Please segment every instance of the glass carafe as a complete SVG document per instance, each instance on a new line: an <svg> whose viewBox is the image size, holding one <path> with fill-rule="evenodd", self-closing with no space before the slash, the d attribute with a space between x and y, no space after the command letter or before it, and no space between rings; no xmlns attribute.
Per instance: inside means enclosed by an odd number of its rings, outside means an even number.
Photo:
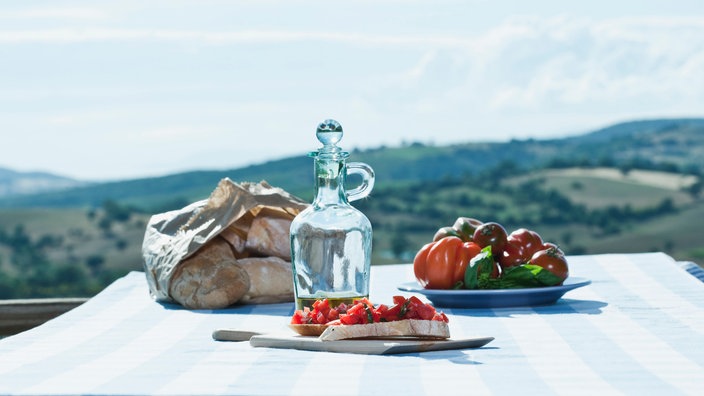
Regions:
<svg viewBox="0 0 704 396"><path fill-rule="evenodd" d="M297 310L311 305L315 300L327 298L333 307L343 302L350 303L355 299L368 296L372 246L372 227L367 217L348 203L368 196L374 186L374 172L370 166L357 162L345 163L350 154L337 146L343 135L341 124L333 120L326 120L317 127L316 136L324 146L308 155L314 159L315 195L312 205L300 213L293 221L290 229L294 286ZM362 178L361 185L346 192L345 183L348 174L359 174Z"/></svg>

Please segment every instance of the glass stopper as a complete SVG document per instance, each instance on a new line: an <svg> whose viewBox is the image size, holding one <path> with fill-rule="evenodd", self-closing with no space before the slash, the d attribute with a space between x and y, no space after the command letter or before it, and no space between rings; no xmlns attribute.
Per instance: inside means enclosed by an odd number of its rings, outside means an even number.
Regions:
<svg viewBox="0 0 704 396"><path fill-rule="evenodd" d="M316 132L316 136L319 141L329 150L334 148L330 146L335 146L341 139L343 135L343 130L340 124L336 121L331 119L327 119L318 125Z"/></svg>

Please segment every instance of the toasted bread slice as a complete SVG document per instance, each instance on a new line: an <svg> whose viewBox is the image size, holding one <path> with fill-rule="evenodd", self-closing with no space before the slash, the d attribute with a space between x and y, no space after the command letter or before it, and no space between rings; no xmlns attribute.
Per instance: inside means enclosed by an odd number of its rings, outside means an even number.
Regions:
<svg viewBox="0 0 704 396"><path fill-rule="evenodd" d="M328 326L319 338L323 341L330 341L346 339L365 338L423 338L442 339L450 337L449 326L445 321L430 320L406 319L396 321L365 324Z"/></svg>
<svg viewBox="0 0 704 396"><path fill-rule="evenodd" d="M320 336L329 325L325 324L289 324L290 328L300 335L305 336Z"/></svg>

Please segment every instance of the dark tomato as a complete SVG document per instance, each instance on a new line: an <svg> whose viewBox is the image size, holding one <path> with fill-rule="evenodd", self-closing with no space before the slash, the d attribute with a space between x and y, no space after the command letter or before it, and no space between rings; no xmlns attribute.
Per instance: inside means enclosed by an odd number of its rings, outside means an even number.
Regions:
<svg viewBox="0 0 704 396"><path fill-rule="evenodd" d="M461 239L466 242L473 241L473 236L476 228L482 224L482 221L472 218L464 217L460 217L456 219L456 220L452 227L452 228L458 232Z"/></svg>
<svg viewBox="0 0 704 396"><path fill-rule="evenodd" d="M502 269L506 269L510 267L517 266L525 263L529 261L530 257L527 259L524 257L526 256L523 245L520 244L515 241L513 241L509 238L504 248L502 256L498 257L498 261Z"/></svg>
<svg viewBox="0 0 704 396"><path fill-rule="evenodd" d="M501 258L503 254L504 248L507 242L507 233L503 226L494 222L487 222L477 227L473 236L473 241L483 248L487 246L491 246L492 254L495 258Z"/></svg>
<svg viewBox="0 0 704 396"><path fill-rule="evenodd" d="M525 228L521 228L513 231L508 237L508 241L522 245L524 256L524 262L529 261L533 254L538 251L543 249L543 241L539 234L534 231Z"/></svg>
<svg viewBox="0 0 704 396"><path fill-rule="evenodd" d="M439 229L438 229L436 233L434 234L433 241L436 242L446 237L453 236L457 237L462 238L461 234L456 230L452 227L443 227Z"/></svg>
<svg viewBox="0 0 704 396"><path fill-rule="evenodd" d="M560 254L564 255L564 253L559 247L559 246L553 243L549 242L545 242L540 250L553 249L557 251Z"/></svg>
<svg viewBox="0 0 704 396"><path fill-rule="evenodd" d="M537 251L532 257L530 261L531 264L539 266L559 277L564 281L569 275L568 265L565 256L561 252L554 248L548 248L548 249Z"/></svg>

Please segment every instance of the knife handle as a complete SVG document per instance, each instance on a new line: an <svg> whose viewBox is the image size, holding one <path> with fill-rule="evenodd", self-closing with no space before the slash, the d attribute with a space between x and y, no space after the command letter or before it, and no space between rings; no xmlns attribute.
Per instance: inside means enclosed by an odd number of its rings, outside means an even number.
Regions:
<svg viewBox="0 0 704 396"><path fill-rule="evenodd" d="M213 339L219 341L249 341L251 337L256 335L260 335L263 333L258 332L242 330L232 329L217 329L213 331L212 336Z"/></svg>

